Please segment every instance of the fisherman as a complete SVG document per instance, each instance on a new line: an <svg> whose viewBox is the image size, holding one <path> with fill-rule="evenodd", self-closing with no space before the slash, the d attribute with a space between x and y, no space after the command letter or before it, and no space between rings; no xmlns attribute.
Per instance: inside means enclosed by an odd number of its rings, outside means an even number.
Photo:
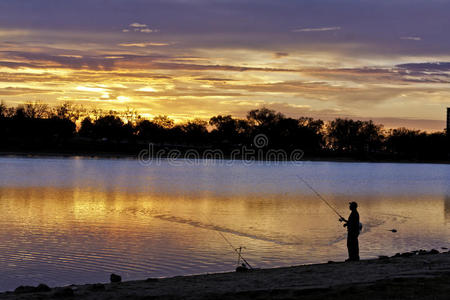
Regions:
<svg viewBox="0 0 450 300"><path fill-rule="evenodd" d="M348 233L347 238L347 245L349 258L345 261L360 261L359 253L359 249L358 238L361 228L359 214L357 210L358 206L356 202L349 202L349 209L352 211L347 221L342 216L339 220L345 222L343 226L347 228Z"/></svg>

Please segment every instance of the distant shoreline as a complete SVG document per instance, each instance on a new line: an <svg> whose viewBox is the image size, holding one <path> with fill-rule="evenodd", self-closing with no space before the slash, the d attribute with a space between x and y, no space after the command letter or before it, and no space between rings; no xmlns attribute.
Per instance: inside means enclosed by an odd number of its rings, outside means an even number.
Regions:
<svg viewBox="0 0 450 300"><path fill-rule="evenodd" d="M43 158L73 158L77 157L97 159L123 159L138 160L138 154L125 153L103 152L92 153L88 152L32 152L10 151L0 151L0 157ZM357 163L394 163L409 164L407 163L416 164L450 164L450 160L410 160L402 159L404 160L384 159L359 159L348 157L306 157L297 163L306 162L334 162ZM256 161L269 162L268 160L254 160ZM222 160L230 160L229 158L225 158ZM242 159L236 159L236 161L242 161ZM290 160L286 160L285 162L290 162ZM163 157L163 159L167 159L167 157Z"/></svg>
<svg viewBox="0 0 450 300"><path fill-rule="evenodd" d="M253 270L241 273L234 272L164 278L149 278L145 280L116 283L101 283L52 288L44 287L44 291L35 291L33 287L22 287L13 292L0 293L0 299L53 299L57 297L74 297L78 299L187 299L262 299L351 299L447 299L450 289L450 253L417 255L410 252L396 257L375 259L347 263L339 262L268 269Z"/></svg>

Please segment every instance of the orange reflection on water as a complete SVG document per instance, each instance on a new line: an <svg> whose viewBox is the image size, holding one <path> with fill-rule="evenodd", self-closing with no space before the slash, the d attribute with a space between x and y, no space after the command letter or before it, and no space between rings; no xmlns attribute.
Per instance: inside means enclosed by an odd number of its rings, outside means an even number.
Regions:
<svg viewBox="0 0 450 300"><path fill-rule="evenodd" d="M4 289L16 284L18 277L22 284L34 284L43 281L56 285L75 283L106 281L110 272L120 273L126 279L130 279L232 270L236 262L236 255L218 231L236 247L245 246L244 255L256 267L265 267L340 260L346 258L345 231L332 211L313 195L293 194L261 194L221 197L205 192L186 195L180 194L134 193L111 189L107 190L72 188L33 187L27 188L0 188L0 269L4 270L0 282L0 288ZM449 198L429 197L378 197L362 196L354 197L325 195L345 217L348 213L348 201L357 201L360 205L361 219L365 229L360 237L361 256L365 258L421 248L448 246L450 211ZM393 228L398 229L397 235L387 231Z"/></svg>

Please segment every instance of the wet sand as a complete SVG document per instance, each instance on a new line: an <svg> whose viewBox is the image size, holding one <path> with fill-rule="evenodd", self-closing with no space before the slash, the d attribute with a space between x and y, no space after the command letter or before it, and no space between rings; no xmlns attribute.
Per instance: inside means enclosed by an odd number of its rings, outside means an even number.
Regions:
<svg viewBox="0 0 450 300"><path fill-rule="evenodd" d="M342 262L269 269L255 270L243 273L232 272L228 273L210 274L157 279L150 278L146 280L103 284L74 285L67 287L54 288L46 292L19 293L9 292L0 294L0 299L47 299L62 298L85 299L219 299L379 299L387 298L396 299L447 299L450 292L450 252L439 254L415 255L411 257L397 257L346 263Z"/></svg>

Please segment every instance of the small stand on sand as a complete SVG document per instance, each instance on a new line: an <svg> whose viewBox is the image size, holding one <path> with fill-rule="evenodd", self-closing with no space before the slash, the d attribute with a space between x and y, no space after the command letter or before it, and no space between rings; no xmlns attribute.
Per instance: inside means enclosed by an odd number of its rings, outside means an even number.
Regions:
<svg viewBox="0 0 450 300"><path fill-rule="evenodd" d="M249 263L242 257L242 249L245 249L245 247L240 246L240 247L235 249L236 253L238 254L238 258L237 263L236 272L246 272L253 269ZM242 264L241 262L242 260Z"/></svg>

